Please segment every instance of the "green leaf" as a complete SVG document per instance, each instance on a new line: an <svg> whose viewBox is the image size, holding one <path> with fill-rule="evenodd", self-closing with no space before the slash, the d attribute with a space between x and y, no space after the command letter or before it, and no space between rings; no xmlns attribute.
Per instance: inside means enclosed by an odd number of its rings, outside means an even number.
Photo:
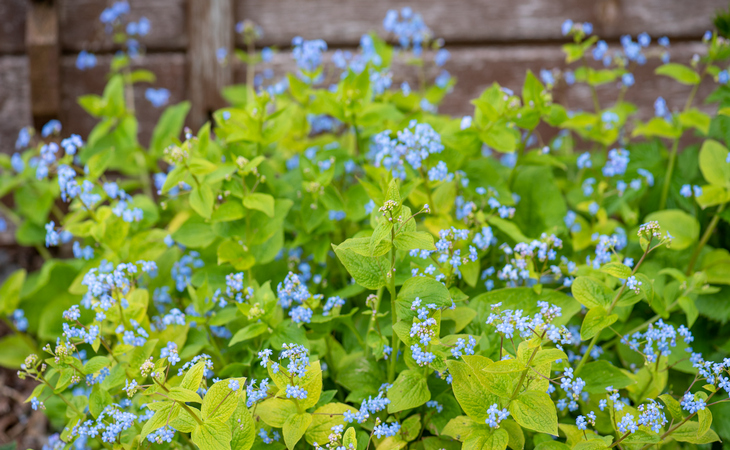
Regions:
<svg viewBox="0 0 730 450"><path fill-rule="evenodd" d="M694 128L701 132L702 134L707 135L709 131L711 122L711 117L695 108L690 108L689 110L681 112L679 115L679 121L685 128Z"/></svg>
<svg viewBox="0 0 730 450"><path fill-rule="evenodd" d="M613 261L606 264L601 267L600 271L621 279L627 279L632 273L631 269L622 263Z"/></svg>
<svg viewBox="0 0 730 450"><path fill-rule="evenodd" d="M385 274L389 271L390 264L384 256L374 257L369 257L360 255L352 250L345 248L340 248L334 245L333 248L338 258L342 263L350 274L360 286L369 289L377 289L382 286L385 286L386 282Z"/></svg>
<svg viewBox="0 0 730 450"><path fill-rule="evenodd" d="M19 369L28 355L37 351L34 348L29 346L29 343L19 335L15 334L15 335L6 336L0 339L0 366L12 369Z"/></svg>
<svg viewBox="0 0 730 450"><path fill-rule="evenodd" d="M260 211L268 216L273 218L275 214L275 202L274 197L269 194L261 193L253 193L246 195L243 199L243 204L246 208Z"/></svg>
<svg viewBox="0 0 730 450"><path fill-rule="evenodd" d="M189 198L190 206L200 215L205 218L210 219L212 213L214 201L214 195L211 187L207 184L202 184L202 185L193 187Z"/></svg>
<svg viewBox="0 0 730 450"><path fill-rule="evenodd" d="M584 319L581 327L580 334L582 340L586 340L591 339L601 331L611 325L618 320L618 315L614 314L608 315L607 311L602 306L595 306L589 310Z"/></svg>
<svg viewBox="0 0 730 450"><path fill-rule="evenodd" d="M173 139L177 138L180 135L185 119L190 108L190 102L186 101L166 108L159 120L153 131L152 138L150 144L150 150L154 155L161 156L164 149L168 146L173 143Z"/></svg>
<svg viewBox="0 0 730 450"><path fill-rule="evenodd" d="M214 419L226 422L235 411L238 405L238 399L243 389L245 392L245 378L232 378L222 380L217 382L210 387L206 393L202 403L201 414L205 422ZM239 382L239 387L238 391L232 391L229 386L229 381L234 379Z"/></svg>
<svg viewBox="0 0 730 450"><path fill-rule="evenodd" d="M586 384L584 391L593 394L601 394L605 393L605 387L612 386L616 389L622 389L627 387L636 383L636 381L627 375L621 370L606 360L598 360L584 365L575 375L582 378Z"/></svg>
<svg viewBox="0 0 730 450"><path fill-rule="evenodd" d="M703 409L697 412L698 420L698 424L697 437L701 437L707 433L712 423L712 414L708 407Z"/></svg>
<svg viewBox="0 0 730 450"><path fill-rule="evenodd" d="M659 396L659 397L666 407L671 416L671 418L675 420L675 422L681 422L684 418L681 405L678 401L669 394L663 394Z"/></svg>
<svg viewBox="0 0 730 450"><path fill-rule="evenodd" d="M164 426L168 423L168 420L171 421L177 417L181 409L181 407L170 401L152 403L158 408L153 416L146 421L140 433L140 439L144 440L148 434Z"/></svg>
<svg viewBox="0 0 730 450"><path fill-rule="evenodd" d="M411 305L415 298L420 298L424 305L433 303L439 307L446 307L451 306L451 297L447 288L440 282L432 278L424 277L414 277L406 280L398 293L396 306L397 318L401 320L405 320L415 317L418 312L411 310Z"/></svg>
<svg viewBox="0 0 730 450"><path fill-rule="evenodd" d="M312 444L315 442L320 443L328 441L328 437L331 433L331 428L338 425L345 425L343 414L345 411L356 412L355 408L343 403L329 403L315 410L312 416L312 422L306 432L305 437L308 443Z"/></svg>
<svg viewBox="0 0 730 450"><path fill-rule="evenodd" d="M395 247L399 250L404 251L408 251L414 249L431 250L435 250L434 240L432 235L427 232L417 232L419 231L409 232L405 231L396 235L394 242Z"/></svg>
<svg viewBox="0 0 730 450"><path fill-rule="evenodd" d="M473 368L467 364L459 361L447 360L447 364L449 371L453 378L452 387L454 391L454 395L465 413L473 420L479 423L483 423L488 416L483 405L488 405L493 403L497 400L496 396L490 394L485 386L479 380Z"/></svg>
<svg viewBox="0 0 730 450"><path fill-rule="evenodd" d="M165 182L161 190L163 194L167 192L171 189L176 186L181 182L184 181L189 172L187 168L182 165L178 165L171 171L166 175Z"/></svg>
<svg viewBox="0 0 730 450"><path fill-rule="evenodd" d="M605 308L610 307L613 297L613 291L604 284L599 281L587 276L580 276L575 279L571 287L571 290L575 299L586 307L591 308L599 306Z"/></svg>
<svg viewBox="0 0 730 450"><path fill-rule="evenodd" d="M232 437L231 429L230 425L226 422L221 421L217 419L213 419L197 426L193 431L191 437L192 442L198 446L202 450L229 450Z"/></svg>
<svg viewBox="0 0 730 450"><path fill-rule="evenodd" d="M98 418L99 414L103 411L105 407L112 403L112 398L108 391L95 387L90 396L89 397L89 411L93 416L94 418Z"/></svg>
<svg viewBox="0 0 730 450"><path fill-rule="evenodd" d="M297 413L297 406L290 400L278 398L270 398L259 404L258 404L255 412L266 424L272 427L282 428L287 418L292 415Z"/></svg>
<svg viewBox="0 0 730 450"><path fill-rule="evenodd" d="M534 447L534 450L569 450L572 448L562 442L550 440L545 441L541 442Z"/></svg>
<svg viewBox="0 0 730 450"><path fill-rule="evenodd" d="M7 278L0 288L0 315L4 316L11 315L18 306L20 299L20 293L26 278L27 273L23 268L14 272L9 276Z"/></svg>
<svg viewBox="0 0 730 450"><path fill-rule="evenodd" d="M679 209L667 209L649 214L643 222L657 221L661 227L664 233L669 232L673 238L669 248L673 250L683 250L689 247L698 240L700 231L700 226L696 218Z"/></svg>
<svg viewBox="0 0 730 450"><path fill-rule="evenodd" d="M405 370L399 374L393 385L388 391L387 395L391 402L388 406L388 410L389 414L417 407L426 403L432 397L427 385L427 381L423 374L414 370Z"/></svg>
<svg viewBox="0 0 730 450"><path fill-rule="evenodd" d="M539 366L559 360L567 360L567 355L562 351L558 349L554 348L544 349L539 350L533 359L531 365L534 366Z"/></svg>
<svg viewBox="0 0 730 450"><path fill-rule="evenodd" d="M288 449L293 449L294 447L304 434L312 422L312 415L308 413L298 413L288 417L284 424L282 429L284 440Z"/></svg>
<svg viewBox="0 0 730 450"><path fill-rule="evenodd" d="M664 75L669 77L680 83L687 85L695 85L700 83L701 77L696 71L686 65L675 63L670 63L659 66L655 69L655 73L659 75Z"/></svg>
<svg viewBox="0 0 730 450"><path fill-rule="evenodd" d="M714 140L705 140L701 148L699 155L699 163L700 169L705 179L709 184L720 187L726 188L730 187L730 165L726 161L729 152L725 146Z"/></svg>
<svg viewBox="0 0 730 450"><path fill-rule="evenodd" d="M92 358L85 363L84 362L83 370L84 374L93 374L97 372L103 368L110 365L110 361L108 357L104 356L97 356Z"/></svg>
<svg viewBox="0 0 730 450"><path fill-rule="evenodd" d="M180 384L181 388L190 390L194 392L199 388L204 375L206 359L201 359L192 367L188 370Z"/></svg>
<svg viewBox="0 0 730 450"><path fill-rule="evenodd" d="M191 173L198 176L203 176L215 171L219 167L213 163L203 158L197 157L191 157L188 162L188 166Z"/></svg>
<svg viewBox="0 0 730 450"><path fill-rule="evenodd" d="M671 435L672 438L680 442L685 442L693 444L706 444L718 441L720 440L718 435L711 429L702 435L698 437L698 431L700 427L698 422L688 421L676 429Z"/></svg>
<svg viewBox="0 0 730 450"><path fill-rule="evenodd" d="M250 324L245 327L237 332L233 336L229 342L229 346L233 346L237 343L245 341L253 338L258 336L262 334L268 330L268 325L263 322L257 322Z"/></svg>
<svg viewBox="0 0 730 450"><path fill-rule="evenodd" d="M306 409L316 405L322 393L322 373L320 361L316 361L310 364L310 367L307 371L305 377L301 379L299 383L308 393L307 399L299 400L300 407Z"/></svg>
<svg viewBox="0 0 730 450"><path fill-rule="evenodd" d="M256 434L256 427L251 414L246 406L244 398L239 398L236 410L229 420L232 429L231 450L250 450L255 440Z"/></svg>
<svg viewBox="0 0 730 450"><path fill-rule="evenodd" d="M355 429L352 427L348 427L343 436L342 444L346 449L350 448L355 449L357 448L357 442Z"/></svg>
<svg viewBox="0 0 730 450"><path fill-rule="evenodd" d="M674 139L681 136L681 130L663 118L655 117L650 120L646 123L642 123L640 122L636 124L632 132L632 136L659 137Z"/></svg>
<svg viewBox="0 0 730 450"><path fill-rule="evenodd" d="M554 404L549 395L544 392L538 391L525 391L509 404L509 410L511 415L517 423L523 427L531 430L556 436L558 435L557 420L557 412Z"/></svg>
<svg viewBox="0 0 730 450"><path fill-rule="evenodd" d="M369 249L369 256L375 256L376 249L385 238L390 236L393 228L393 224L385 219L381 219L378 223L370 238L368 247Z"/></svg>

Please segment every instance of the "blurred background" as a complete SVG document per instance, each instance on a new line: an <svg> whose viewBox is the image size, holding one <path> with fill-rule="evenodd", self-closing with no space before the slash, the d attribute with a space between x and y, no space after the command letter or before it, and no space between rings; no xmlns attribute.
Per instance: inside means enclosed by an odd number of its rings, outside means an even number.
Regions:
<svg viewBox="0 0 730 450"><path fill-rule="evenodd" d="M148 69L157 77L152 86L169 89L168 105L187 99L193 102L189 123L194 128L207 118L209 112L226 104L218 93L224 85L245 82L245 67L232 58L234 48L244 48L242 36L236 32L236 23L251 20L263 33L256 46L268 46L280 50L270 65L279 77L292 63L287 50L294 36L327 41L330 51L357 47L361 34L373 31L387 38L382 22L388 10L411 6L438 38L442 38L452 57L443 67L458 83L440 108L441 113L470 114L474 109L469 102L494 81L515 90L521 86L526 69L538 70L564 67L561 45L568 41L560 34L563 20L592 23L594 33L616 48L622 35L651 34L653 46L662 35L670 39L671 61L686 62L701 48L698 43L703 33L712 27L715 12L728 6L727 0L425 0L416 2L377 0L128 0L129 10L124 16L125 23L147 19L148 31L138 37L139 53L133 66ZM115 4L110 0L0 0L0 151L10 153L20 128L30 125L41 126L51 118L61 119L65 133L74 132L86 137L96 122L77 105L78 95L102 92L112 55L126 44L116 42L101 20L103 12ZM664 77L649 79L659 61L654 60L635 70L636 86L628 92L627 99L648 106L661 94L673 109L673 98L685 98L684 87ZM137 102L141 142L146 143L162 109L144 99L145 90L139 88ZM556 91L555 95L577 110L590 100L590 92L577 88ZM77 68L81 51L95 54L95 67ZM408 70L394 74L394 87L408 77ZM616 86L607 86L600 94L616 98ZM221 47L229 53L223 64L218 61ZM710 93L708 85L700 95Z"/></svg>

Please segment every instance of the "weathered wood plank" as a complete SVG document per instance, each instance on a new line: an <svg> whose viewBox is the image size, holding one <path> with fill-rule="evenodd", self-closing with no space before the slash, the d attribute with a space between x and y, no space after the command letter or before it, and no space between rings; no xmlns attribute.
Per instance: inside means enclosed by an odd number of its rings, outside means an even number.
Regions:
<svg viewBox="0 0 730 450"><path fill-rule="evenodd" d="M220 93L223 87L230 84L232 79L231 66L224 61L231 59L233 55L227 56L232 51L234 43L233 30L233 7L232 0L188 0L189 17L195 19L189 21L188 78L190 88L188 92L191 102L190 121L196 129L208 119L210 112L225 105ZM226 52L219 61L217 53L220 49Z"/></svg>
<svg viewBox="0 0 730 450"><path fill-rule="evenodd" d="M702 0L698 1L676 0L519 0L432 0L415 2L407 0L237 0L237 20L249 19L261 26L264 32L263 45L289 45L293 36L300 35L308 39L322 38L332 45L356 44L362 34L374 30L383 36L382 21L388 10L410 6L421 15L437 37L443 38L449 43L550 40L561 39L560 26L565 19L593 22L597 33L606 38L616 38L623 34L636 34L645 30L653 36L685 37L699 38L704 30L710 28L712 15L718 9L727 7L726 0Z"/></svg>
<svg viewBox="0 0 730 450"><path fill-rule="evenodd" d="M155 84L139 83L135 89L135 107L139 123L140 141L144 144L148 143L152 132L164 108L154 108L150 102L144 98L145 90L149 87L166 87L170 92L169 105L185 100L189 91L186 84L186 56L182 53L163 53L143 56L133 63L133 68L142 68L152 71L157 77ZM110 56L99 56L97 67L80 72L75 66L75 56L64 56L61 63L62 91L61 105L62 109L61 119L65 133L77 133L85 137L98 121L84 111L77 103L77 97L90 93L101 94L107 80L106 76L111 59Z"/></svg>
<svg viewBox="0 0 730 450"><path fill-rule="evenodd" d="M60 77L59 68L60 48L58 36L58 22L57 9L54 3L30 2L27 15L26 38L26 51L29 56L31 93L31 109L33 116L34 127L38 128L51 119L58 118L60 107Z"/></svg>
<svg viewBox="0 0 730 450"><path fill-rule="evenodd" d="M2 56L0 60L0 152L11 153L15 151L14 146L18 133L21 128L32 124L28 58L24 56Z"/></svg>
<svg viewBox="0 0 730 450"><path fill-rule="evenodd" d="M25 47L25 27L27 0L2 0L0 3L0 29L0 53L6 54L9 53L19 53L23 51Z"/></svg>
<svg viewBox="0 0 730 450"><path fill-rule="evenodd" d="M79 51L84 49L88 51L103 52L115 50L119 47L113 43L111 35L105 33L104 26L99 20L100 13L113 2L95 0L57 0L59 4L60 31L62 47L66 51ZM164 50L168 51L185 49L188 43L186 28L187 21L186 0L128 0L130 7L130 14L124 17L132 21L136 21L145 16L150 22L150 33L139 41L150 51Z"/></svg>

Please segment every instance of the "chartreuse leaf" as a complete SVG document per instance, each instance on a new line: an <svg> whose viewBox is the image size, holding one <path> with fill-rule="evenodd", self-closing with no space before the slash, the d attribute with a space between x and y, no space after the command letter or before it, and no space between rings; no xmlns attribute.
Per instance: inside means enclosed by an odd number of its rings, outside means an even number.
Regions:
<svg viewBox="0 0 730 450"><path fill-rule="evenodd" d="M669 248L672 250L683 250L689 247L697 241L699 237L700 227L699 223L695 217L679 209L667 209L649 214L643 222L657 221L664 232L669 232L673 238Z"/></svg>
<svg viewBox="0 0 730 450"><path fill-rule="evenodd" d="M660 66L655 69L655 73L659 75L665 75L683 84L690 85L698 85L701 79L699 74L694 70L686 65L675 63L668 63Z"/></svg>
<svg viewBox="0 0 730 450"><path fill-rule="evenodd" d="M288 417L285 422L282 430L285 443L288 449L293 449L294 447L304 434L312 422L312 414L306 413L297 413Z"/></svg>
<svg viewBox="0 0 730 450"><path fill-rule="evenodd" d="M539 391L528 391L524 392L511 402L509 406L509 410L511 415L518 424L525 428L535 431L554 435L558 436L557 419L557 411L553 402L547 393Z"/></svg>
<svg viewBox="0 0 730 450"><path fill-rule="evenodd" d="M9 276L7 278L0 288L0 315L4 316L9 315L16 309L20 301L20 295L21 289L25 281L27 272L23 269L21 269L14 272Z"/></svg>
<svg viewBox="0 0 730 450"><path fill-rule="evenodd" d="M670 414L672 419L676 422L681 422L684 418L681 405L676 399L669 394L663 394L659 396L659 397L664 404L667 410Z"/></svg>
<svg viewBox="0 0 730 450"><path fill-rule="evenodd" d="M313 364L312 362L305 376L299 383L308 393L307 398L299 401L300 407L306 409L316 405L322 393L322 373L321 366L319 361L315 361Z"/></svg>
<svg viewBox="0 0 730 450"><path fill-rule="evenodd" d="M680 442L686 442L692 444L706 444L718 441L720 440L718 435L712 429L708 429L704 434L698 436L698 432L700 428L699 423L694 421L687 421L675 430L671 435L672 438Z"/></svg>
<svg viewBox="0 0 730 450"><path fill-rule="evenodd" d="M729 152L727 148L722 144L714 140L705 140L702 146L699 155L699 166L705 180L711 185L726 188L730 188L730 165L726 162Z"/></svg>
<svg viewBox="0 0 730 450"><path fill-rule="evenodd" d="M588 308L593 308L599 306L604 308L608 308L612 302L613 292L610 288L601 282L593 278L585 276L580 276L575 279L571 287L571 290L576 300Z"/></svg>
<svg viewBox="0 0 730 450"><path fill-rule="evenodd" d="M167 394L170 398L179 402L186 403L194 402L195 403L202 403L202 400L198 394L194 391L177 386L171 388Z"/></svg>
<svg viewBox="0 0 730 450"><path fill-rule="evenodd" d="M195 444L202 450L226 450L230 449L230 442L232 438L231 428L229 424L218 419L211 419L199 425L192 431L191 440Z"/></svg>
<svg viewBox="0 0 730 450"><path fill-rule="evenodd" d="M272 427L279 428L283 427L286 420L289 416L297 413L297 408L293 401L280 398L270 398L259 404L257 406L255 413L263 422Z"/></svg>
<svg viewBox="0 0 730 450"><path fill-rule="evenodd" d="M509 439L508 433L504 430L499 428L490 432L485 429L480 428L469 435L462 445L462 450L480 450L484 449L495 450L502 450L506 449Z"/></svg>
<svg viewBox="0 0 730 450"><path fill-rule="evenodd" d="M193 174L199 176L203 176L215 171L218 167L213 163L206 159L198 157L193 157L189 159L188 164L189 171Z"/></svg>
<svg viewBox="0 0 730 450"><path fill-rule="evenodd" d="M180 406L171 401L166 401L164 402L158 402L159 404L152 418L146 421L140 433L140 439L145 439L148 434L164 426L170 421L176 418L181 410Z"/></svg>
<svg viewBox="0 0 730 450"><path fill-rule="evenodd" d="M256 435L256 427L251 414L245 404L245 400L241 397L239 397L236 409L229 421L232 428L231 450L249 450L253 445Z"/></svg>
<svg viewBox="0 0 730 450"><path fill-rule="evenodd" d="M186 389L193 391L197 391L203 378L205 370L205 366L206 360L202 359L187 371L180 385L181 388Z"/></svg>
<svg viewBox="0 0 730 450"><path fill-rule="evenodd" d="M345 448L357 448L357 442L355 429L353 427L349 427L344 433L342 443Z"/></svg>
<svg viewBox="0 0 730 450"><path fill-rule="evenodd" d="M413 370L405 370L399 374L392 386L388 391L388 397L390 401L387 409L390 414L408 409L414 408L424 404L432 397L427 385L427 381L425 377L421 372Z"/></svg>
<svg viewBox="0 0 730 450"><path fill-rule="evenodd" d="M631 269L625 265L619 262L612 261L601 266L600 271L621 279L627 279L631 274Z"/></svg>
<svg viewBox="0 0 730 450"><path fill-rule="evenodd" d="M580 332L581 338L583 340L591 339L601 331L611 325L618 320L618 314L612 314L610 316L602 306L597 306L590 309L586 315L583 321Z"/></svg>
<svg viewBox="0 0 730 450"><path fill-rule="evenodd" d="M275 216L275 198L269 194L255 192L245 196L243 199L243 204L246 208L260 211L272 218Z"/></svg>
<svg viewBox="0 0 730 450"><path fill-rule="evenodd" d="M173 142L173 139L180 135L185 119L190 108L190 102L186 101L169 107L164 111L153 132L152 139L150 145L150 151L154 154L160 155L165 148Z"/></svg>
<svg viewBox="0 0 730 450"><path fill-rule="evenodd" d="M395 247L399 250L406 251L415 249L424 250L436 250L433 237L430 233L421 231L413 231L409 232L405 231L396 235L394 242Z"/></svg>
<svg viewBox="0 0 730 450"><path fill-rule="evenodd" d="M328 441L328 437L331 433L331 428L338 425L345 425L343 414L345 411L356 412L355 408L343 403L328 403L315 410L312 416L312 422L306 432L305 439L311 444L316 442L320 443Z"/></svg>
<svg viewBox="0 0 730 450"><path fill-rule="evenodd" d="M534 450L569 450L572 448L567 445L558 441L548 440L539 443L535 446Z"/></svg>
<svg viewBox="0 0 730 450"><path fill-rule="evenodd" d="M203 217L209 219L212 213L214 200L214 195L209 184L201 184L201 185L193 187L189 199L191 208Z"/></svg>
<svg viewBox="0 0 730 450"><path fill-rule="evenodd" d="M233 378L219 381L209 388L202 403L201 414L205 421L216 419L222 422L226 422L234 412L238 405L238 399L243 389L245 389L245 378ZM229 380L237 380L239 383L239 388L236 392L230 389Z"/></svg>
<svg viewBox="0 0 730 450"><path fill-rule="evenodd" d="M486 387L480 383L473 369L465 363L451 360L447 360L446 364L453 379L452 386L454 391L454 395L462 408L471 419L479 423L483 423L487 417L486 409L483 405L491 405L499 399L494 395L490 394Z"/></svg>

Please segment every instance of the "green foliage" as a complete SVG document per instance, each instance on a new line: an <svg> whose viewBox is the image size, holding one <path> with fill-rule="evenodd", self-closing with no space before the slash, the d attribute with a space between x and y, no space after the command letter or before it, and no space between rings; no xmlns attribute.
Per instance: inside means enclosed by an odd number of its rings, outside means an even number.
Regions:
<svg viewBox="0 0 730 450"><path fill-rule="evenodd" d="M718 324L729 321L730 254L727 243L730 193L730 94L725 67L730 45L715 35L706 38L707 54L689 64L660 64L655 73L687 87L689 97L682 111L656 105L656 116L642 122L634 117L653 106L627 103L636 55L611 53L603 69L584 62L604 45L581 24L567 23L566 59L575 69L527 74L519 94L492 83L473 102L473 115L457 119L435 112L455 81L438 76L430 54L443 44L428 34L422 54L394 47L374 34L345 70L303 61L281 84L256 84L253 77L268 57L253 50L234 52L250 68L246 85L226 87L222 95L231 103L197 131L183 130L191 104L183 102L164 109L147 146L140 143L132 98L138 83L154 80L152 73L130 69L130 56L115 57L104 94L82 96L78 103L99 122L85 141L59 139L58 132L33 134L16 157L0 159L1 212L16 224L16 239L47 259L38 272L15 271L0 285L0 314L11 332L0 339L0 363L39 383L28 399L34 409L45 409L64 444L131 450L141 448L255 449L438 450L584 450L705 445L730 438L728 402L730 333ZM595 95L593 111L571 111L552 96L556 87L576 83L595 93L621 82L615 103ZM421 73L419 87L397 89L385 87L399 60ZM696 86L712 78L722 82L704 107L695 107ZM246 22L242 39L254 49L256 28ZM702 143L682 148L690 135Z"/></svg>

